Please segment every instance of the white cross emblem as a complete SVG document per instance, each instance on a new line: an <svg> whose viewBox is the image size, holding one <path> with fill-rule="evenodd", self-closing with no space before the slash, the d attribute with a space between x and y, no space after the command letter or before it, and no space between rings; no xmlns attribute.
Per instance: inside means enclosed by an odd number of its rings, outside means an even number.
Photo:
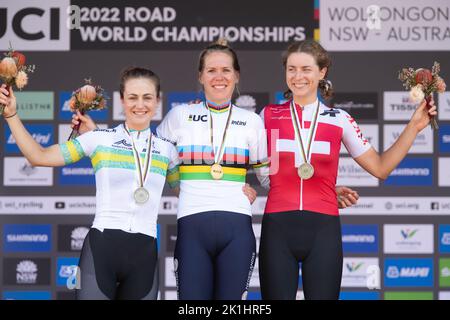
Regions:
<svg viewBox="0 0 450 320"><path fill-rule="evenodd" d="M285 139L277 139L276 144L276 151L278 152L282 151L287 152L295 152L295 166L298 167L303 163L303 158L300 154L300 150L299 149L298 144L295 140ZM330 155L330 142L326 141L314 141L312 148L312 153Z"/></svg>

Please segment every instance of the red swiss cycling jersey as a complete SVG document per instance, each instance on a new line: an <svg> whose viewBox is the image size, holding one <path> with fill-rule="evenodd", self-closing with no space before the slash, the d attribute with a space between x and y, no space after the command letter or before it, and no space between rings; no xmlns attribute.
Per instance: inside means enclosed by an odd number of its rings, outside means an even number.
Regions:
<svg viewBox="0 0 450 320"><path fill-rule="evenodd" d="M314 130L309 161L314 168L314 175L309 179L301 179L297 172L297 167L304 163L299 142L295 135L294 127L291 116L290 101L280 105L268 105L260 112L267 130L268 146L268 151L271 162L270 189L268 196L265 213L269 213L298 210L305 210L332 215L339 215L335 189L338 170L339 154L342 141L352 157L356 158L371 148L368 140L364 138L355 120L345 110L329 108L320 102L319 107L316 130ZM317 99L314 103L301 107L296 105L300 129L303 141L306 148L309 131L313 117L316 112L318 103Z"/></svg>

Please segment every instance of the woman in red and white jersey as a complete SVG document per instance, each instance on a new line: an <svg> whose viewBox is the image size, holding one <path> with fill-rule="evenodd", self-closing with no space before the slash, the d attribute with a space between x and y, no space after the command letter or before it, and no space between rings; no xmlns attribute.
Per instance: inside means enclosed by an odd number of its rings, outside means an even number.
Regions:
<svg viewBox="0 0 450 320"><path fill-rule="evenodd" d="M425 101L421 103L398 139L390 148L380 155L376 151L363 136L355 120L344 110L329 108L318 99L318 89L326 100L331 96L331 83L326 79L331 61L325 49L315 41L307 40L293 43L288 47L283 59L287 85L289 89L286 97L290 99L284 104L266 106L261 113L268 136L268 151L271 163L270 188L263 220L259 256L259 269L262 295L263 299L295 299L298 285L299 266L301 262L304 295L306 299L339 299L343 260L340 222L338 214L338 203L335 191L341 142L345 145L350 154L361 167L374 176L385 180L405 156L419 132L429 124L431 116L438 114L434 105L428 111Z"/></svg>

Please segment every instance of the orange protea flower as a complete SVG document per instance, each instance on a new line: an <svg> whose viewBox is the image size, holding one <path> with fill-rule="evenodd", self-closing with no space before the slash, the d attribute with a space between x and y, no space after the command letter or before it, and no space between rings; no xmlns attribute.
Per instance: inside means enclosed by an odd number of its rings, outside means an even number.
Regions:
<svg viewBox="0 0 450 320"><path fill-rule="evenodd" d="M0 63L0 76L1 76L5 78L10 79L16 76L18 71L17 68L16 63L14 59L10 57L4 57Z"/></svg>
<svg viewBox="0 0 450 320"><path fill-rule="evenodd" d="M86 84L88 85L83 86L78 93L77 97L80 102L84 104L89 104L93 102L97 95L96 89L92 85Z"/></svg>

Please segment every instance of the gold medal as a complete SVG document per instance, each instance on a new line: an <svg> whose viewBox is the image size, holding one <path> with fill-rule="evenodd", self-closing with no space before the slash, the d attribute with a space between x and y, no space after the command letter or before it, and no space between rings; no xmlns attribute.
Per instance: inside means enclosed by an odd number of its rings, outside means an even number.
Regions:
<svg viewBox="0 0 450 320"><path fill-rule="evenodd" d="M311 164L307 163L304 163L298 167L298 173L299 177L306 180L311 178L314 174L314 168Z"/></svg>
<svg viewBox="0 0 450 320"><path fill-rule="evenodd" d="M135 202L138 204L143 204L147 202L149 198L149 193L144 187L140 187L135 190L134 195Z"/></svg>
<svg viewBox="0 0 450 320"><path fill-rule="evenodd" d="M218 164L222 161L223 153L225 148L225 144L226 136L229 126L231 120L232 110L232 105L230 101L229 108L229 112L227 120L222 136L222 140L218 148L218 152L215 154L214 148L213 119L211 115L211 112L205 101L204 103L205 108L209 111L210 133L210 140L212 152L214 155L214 163L210 169L210 174L214 180L219 180L223 178L224 172L222 165Z"/></svg>
<svg viewBox="0 0 450 320"><path fill-rule="evenodd" d="M220 164L216 163L212 165L211 168L210 172L212 177L214 180L218 180L222 179L224 173L223 172L223 168Z"/></svg>

